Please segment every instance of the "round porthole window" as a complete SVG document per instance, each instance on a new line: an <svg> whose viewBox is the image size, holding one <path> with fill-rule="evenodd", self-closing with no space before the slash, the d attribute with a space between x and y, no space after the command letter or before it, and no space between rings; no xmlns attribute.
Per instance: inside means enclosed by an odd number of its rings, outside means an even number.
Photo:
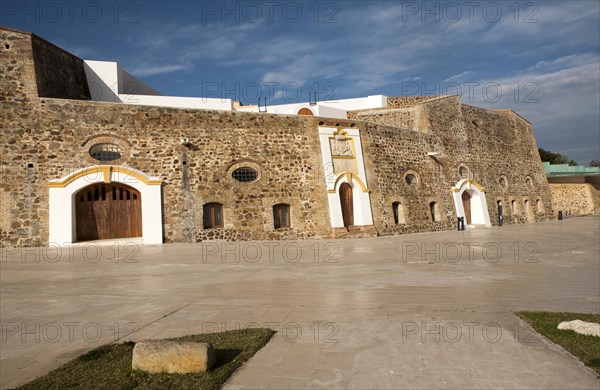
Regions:
<svg viewBox="0 0 600 390"><path fill-rule="evenodd" d="M417 184L417 177L413 174L408 174L405 176L405 180L408 185L413 185Z"/></svg>
<svg viewBox="0 0 600 390"><path fill-rule="evenodd" d="M252 182L258 180L259 175L257 170L254 169L249 167L242 167L235 169L232 173L232 177L236 180L240 182L245 182L243 183Z"/></svg>
<svg viewBox="0 0 600 390"><path fill-rule="evenodd" d="M507 176L502 175L498 180L498 182L500 186L503 190L507 188L508 186L508 181L506 177Z"/></svg>
<svg viewBox="0 0 600 390"><path fill-rule="evenodd" d="M530 190L534 189L533 188L533 183L532 178L528 176L525 180L526 187Z"/></svg>
<svg viewBox="0 0 600 390"><path fill-rule="evenodd" d="M99 143L91 146L89 150L90 156L96 160L104 162L113 161L119 159L123 156L124 151L119 145L111 143Z"/></svg>

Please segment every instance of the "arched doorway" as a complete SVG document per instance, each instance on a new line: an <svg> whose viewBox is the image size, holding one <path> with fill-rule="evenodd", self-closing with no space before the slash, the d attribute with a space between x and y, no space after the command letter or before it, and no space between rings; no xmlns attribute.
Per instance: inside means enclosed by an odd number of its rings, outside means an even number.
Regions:
<svg viewBox="0 0 600 390"><path fill-rule="evenodd" d="M372 226L373 222L371 210L370 193L361 178L348 172L342 172L337 175L337 180L328 182L332 188L327 190L330 210L331 224L332 228L340 228L352 226Z"/></svg>
<svg viewBox="0 0 600 390"><path fill-rule="evenodd" d="M78 241L78 226L81 230L82 223L93 223L78 215L85 215L86 210L89 219L97 219L97 215L94 204L82 205L77 203L82 201L81 194L86 202L89 190L90 201L96 198L96 187L98 191L98 203L102 198L102 191L104 187L104 201L108 198L113 202L113 192L115 197L114 202L121 201L121 187L123 191L123 203L119 206L110 207L109 210L116 210L120 207L126 209L141 210L126 214L132 219L119 222L123 224L127 221L133 236L141 237L143 244L163 244L162 199L161 180L129 167L114 165L101 165L83 168L72 172L59 179L53 179L48 182L49 192L49 242L53 245L69 245ZM101 235L80 231L79 235L88 240ZM118 232L123 229L106 228L100 230L106 230ZM118 216L124 213L114 212L108 215ZM127 202L128 190L129 192L129 206Z"/></svg>
<svg viewBox="0 0 600 390"><path fill-rule="evenodd" d="M342 183L339 190L340 201L341 205L343 221L346 228L354 225L353 200L352 187L347 183Z"/></svg>
<svg viewBox="0 0 600 390"><path fill-rule="evenodd" d="M464 191L461 196L465 215L465 221L467 225L471 224L471 196L468 191Z"/></svg>
<svg viewBox="0 0 600 390"><path fill-rule="evenodd" d="M461 179L456 185L452 187L452 194L457 217L464 217L466 226L473 225L482 225L487 227L491 226L485 194L484 188L472 179Z"/></svg>
<svg viewBox="0 0 600 390"><path fill-rule="evenodd" d="M298 115L309 116L314 116L313 112L310 109L306 108L301 108L298 112L297 116Z"/></svg>
<svg viewBox="0 0 600 390"><path fill-rule="evenodd" d="M82 189L75 194L76 228L76 240L81 241L104 239L142 237L142 218L141 195L139 191L127 185L119 183L100 183L90 185Z"/></svg>

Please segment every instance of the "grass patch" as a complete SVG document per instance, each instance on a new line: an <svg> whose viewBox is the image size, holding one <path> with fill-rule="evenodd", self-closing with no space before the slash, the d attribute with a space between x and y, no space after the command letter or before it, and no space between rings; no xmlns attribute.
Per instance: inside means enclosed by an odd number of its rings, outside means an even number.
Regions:
<svg viewBox="0 0 600 390"><path fill-rule="evenodd" d="M572 330L562 330L556 329L560 322L578 319L582 321L600 323L600 314L575 313L557 312L537 312L523 311L515 313L521 318L531 325L534 329L578 358L586 365L590 367L600 374L600 337L579 334Z"/></svg>
<svg viewBox="0 0 600 390"><path fill-rule="evenodd" d="M203 373L187 374L151 374L131 368L132 353L135 343L131 342L104 345L76 358L57 369L20 387L20 389L157 389L219 389L234 372L269 341L275 332L269 329L245 329L218 333L185 336L177 338L169 339L174 341L205 342L211 343L215 350L216 362L211 371Z"/></svg>

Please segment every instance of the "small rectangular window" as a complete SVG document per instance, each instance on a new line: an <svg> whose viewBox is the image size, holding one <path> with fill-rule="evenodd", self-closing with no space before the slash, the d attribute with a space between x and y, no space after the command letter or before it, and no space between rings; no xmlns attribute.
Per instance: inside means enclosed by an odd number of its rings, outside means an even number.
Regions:
<svg viewBox="0 0 600 390"><path fill-rule="evenodd" d="M285 228L286 227L290 227L290 206L286 204L278 204L273 207L274 225L275 229Z"/></svg>
<svg viewBox="0 0 600 390"><path fill-rule="evenodd" d="M205 229L214 228L223 228L223 205L216 203L210 203L205 205L204 204L203 213L204 211L203 221Z"/></svg>

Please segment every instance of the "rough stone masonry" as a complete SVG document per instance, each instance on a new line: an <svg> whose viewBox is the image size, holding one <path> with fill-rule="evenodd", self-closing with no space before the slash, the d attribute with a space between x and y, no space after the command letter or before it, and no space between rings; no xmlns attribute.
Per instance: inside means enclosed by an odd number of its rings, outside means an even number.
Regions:
<svg viewBox="0 0 600 390"><path fill-rule="evenodd" d="M318 117L141 106L91 101L81 59L30 33L2 28L0 32L0 112L2 119L0 151L0 247L47 245L49 240L49 181L61 178L82 168L104 164L89 157L90 144L109 141L123 149L122 157L111 163L129 167L161 180L162 242L194 242L219 239L242 240L328 238L335 234L332 226L318 133L319 127L352 128L360 131L373 222L373 226L357 229L383 235L455 229L458 215L451 189L462 179L474 182L485 196L490 223L497 224L499 201L504 206L504 224L535 222L555 218L550 193L530 123L512 111L487 110L463 104L458 96L391 98L387 109L352 112L345 120ZM206 229L203 223L204 205L217 202L223 206L222 227ZM232 179L232 168L251 164L261 174L258 181L243 183ZM274 226L273 205L289 204L291 224L282 228Z"/></svg>

